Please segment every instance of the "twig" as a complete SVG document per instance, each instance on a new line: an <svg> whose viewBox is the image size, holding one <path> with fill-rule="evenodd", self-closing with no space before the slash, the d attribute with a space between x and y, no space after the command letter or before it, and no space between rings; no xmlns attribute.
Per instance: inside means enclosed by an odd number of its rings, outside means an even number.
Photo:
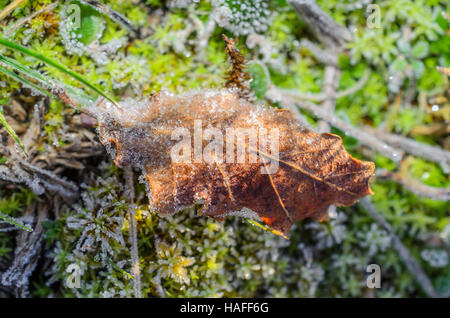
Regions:
<svg viewBox="0 0 450 318"><path fill-rule="evenodd" d="M310 102L302 100L298 97L291 96L287 96L286 92L272 85L266 95L269 99L280 102L290 109L296 108L295 104L306 110L311 112L319 118L344 131L360 141L362 143L371 148L376 150L385 155L389 158L397 162L401 160L403 155L403 151L428 160L441 164L445 171L450 163L450 152L438 147L418 142L406 137L394 134L389 134L366 126L361 128L355 127L337 118L333 113L325 111L318 106Z"/></svg>
<svg viewBox="0 0 450 318"><path fill-rule="evenodd" d="M325 47L325 52L315 50L319 57L324 55L327 62L324 72L324 83L323 88L324 98L322 106L326 112L334 112L336 98L336 94L339 84L341 71L338 65L338 56L345 46L351 39L351 34L346 28L335 21L327 14L312 0L290 0L287 2L291 4L300 18L305 21L308 27ZM317 129L321 132L326 132L331 129L326 121L319 121Z"/></svg>
<svg viewBox="0 0 450 318"><path fill-rule="evenodd" d="M439 66L438 65L437 70L443 74L448 75L446 76L450 76L450 68L448 68Z"/></svg>
<svg viewBox="0 0 450 318"><path fill-rule="evenodd" d="M369 214L390 236L393 243L393 246L403 260L406 266L412 275L413 275L424 291L429 297L437 298L441 297L434 288L430 280L426 274L417 262L413 257L408 249L402 242L395 233L392 227L376 209L368 198L363 198L360 202L364 208Z"/></svg>
<svg viewBox="0 0 450 318"><path fill-rule="evenodd" d="M344 27L336 22L327 14L312 0L288 0L288 3L292 5L294 9L301 19L306 22L307 25L315 35L326 47L331 48L341 47L351 40L351 33Z"/></svg>
<svg viewBox="0 0 450 318"><path fill-rule="evenodd" d="M330 64L325 67L324 76L324 80L323 91L326 96L320 107L325 111L330 113L334 113L336 103L336 99L335 97L339 84L341 72L340 68L334 65ZM318 124L318 128L319 132L330 132L330 127L327 121L321 120ZM337 62L337 54L335 58Z"/></svg>
<svg viewBox="0 0 450 318"><path fill-rule="evenodd" d="M300 42L300 47L303 47L309 50L314 56L317 60L325 64L335 64L336 62L335 57L334 59L334 54L330 54L329 50L324 50L319 47L314 43L307 39L302 39Z"/></svg>
<svg viewBox="0 0 450 318"><path fill-rule="evenodd" d="M137 233L137 229L135 216L136 216L134 208L130 208L130 212L129 216L130 220L130 230L131 252L134 281L134 291L136 298L142 298L142 293L140 273L139 260L138 248ZM124 168L127 190L127 197L130 204L134 204L135 193L134 188L133 172L131 167Z"/></svg>
<svg viewBox="0 0 450 318"><path fill-rule="evenodd" d="M339 92L337 92L336 97L336 99L338 99L352 94L363 88L368 80L371 73L369 68L366 68L364 75L361 77L355 85L349 88Z"/></svg>
<svg viewBox="0 0 450 318"><path fill-rule="evenodd" d="M192 14L192 19L198 30L197 35L197 39L198 43L196 49L196 60L201 61L205 60L207 45L208 47L208 42L216 27L216 23L213 17L209 18L205 25L203 25L202 21L198 18Z"/></svg>
<svg viewBox="0 0 450 318"><path fill-rule="evenodd" d="M316 131L316 128L312 125L309 122L305 116L299 111L298 107L292 104L287 104L289 105L283 105L292 111L296 119L300 122L307 128L313 131ZM272 87L273 85L270 78L270 74L265 64L261 63L260 64L261 66L264 70L269 82L269 87ZM268 95L265 96L269 97Z"/></svg>
<svg viewBox="0 0 450 318"><path fill-rule="evenodd" d="M46 177L52 181L61 185L68 190L75 192L78 192L78 186L72 182L65 180L61 178L49 171L38 167L31 164L25 161L19 157L14 155L13 156L14 158L19 161L20 165L35 173Z"/></svg>
<svg viewBox="0 0 450 318"><path fill-rule="evenodd" d="M43 192L44 188L49 191L58 193L69 202L72 202L77 199L79 195L77 186L73 183L59 177L55 174L47 170L43 169L25 161L17 155L14 151L4 147L0 149L6 150L12 159L12 165L9 167L5 165L0 166L0 180L2 180L18 184L25 184L34 191L38 190Z"/></svg>
<svg viewBox="0 0 450 318"><path fill-rule="evenodd" d="M395 147L397 147L412 155L418 156L445 166L450 164L450 152L438 147L415 141L409 138L400 135L385 133L385 132L368 127L364 127L364 129L382 140L390 144Z"/></svg>
<svg viewBox="0 0 450 318"><path fill-rule="evenodd" d="M413 179L406 174L402 174L397 172L393 172L382 169L378 169L375 174L379 178L389 179L402 185L410 191L418 195L436 200L445 201L450 201L450 187L442 188L433 187L425 185L418 181Z"/></svg>
<svg viewBox="0 0 450 318"><path fill-rule="evenodd" d="M29 215L34 215L36 210L37 210L37 219L34 231L30 233L23 231L19 232L17 239L17 245L15 250L14 259L9 268L5 271L1 277L1 283L6 286L12 286L15 297L26 297L28 293L28 289L29 279L36 265L42 246L42 238L43 230L42 223L47 217L48 211L46 203L42 202L37 205L34 204L28 207L25 213Z"/></svg>
<svg viewBox="0 0 450 318"><path fill-rule="evenodd" d="M53 9L59 5L59 0L55 2L50 4L37 11L34 12L30 15L26 17L22 18L15 23L4 32L5 36L10 34L19 27L32 19L36 16L44 12L53 10Z"/></svg>
<svg viewBox="0 0 450 318"><path fill-rule="evenodd" d="M11 13L14 10L24 2L28 0L15 0L11 3L0 12L0 20L1 20Z"/></svg>
<svg viewBox="0 0 450 318"><path fill-rule="evenodd" d="M305 126L309 129L313 131L316 131L316 128L311 125L308 121L306 117L301 113L296 105L292 104L282 105L285 107L286 107L293 112L294 116Z"/></svg>
<svg viewBox="0 0 450 318"><path fill-rule="evenodd" d="M336 93L339 86L341 71L338 65L338 57L344 46L347 42L351 40L351 34L347 29L336 22L319 7L314 1L308 0L289 0L288 2L293 6L300 18L306 22L308 26L324 46L326 50L322 50L313 44L303 40L303 44L308 46L318 59L326 62L324 73L323 100L321 107L323 111L330 113L334 113L336 101ZM321 120L318 123L318 132L330 132L330 127L327 121ZM330 208L333 209L332 205Z"/></svg>
<svg viewBox="0 0 450 318"><path fill-rule="evenodd" d="M297 90L289 89L277 88L281 91L295 98L312 101L317 102L321 102L325 100L326 94L322 92L317 94L311 93L306 93L298 92ZM349 88L342 91L337 92L334 97L337 99L350 95L356 92L362 88L366 83L370 75L369 69L366 69L366 71L362 77L358 81L355 85Z"/></svg>

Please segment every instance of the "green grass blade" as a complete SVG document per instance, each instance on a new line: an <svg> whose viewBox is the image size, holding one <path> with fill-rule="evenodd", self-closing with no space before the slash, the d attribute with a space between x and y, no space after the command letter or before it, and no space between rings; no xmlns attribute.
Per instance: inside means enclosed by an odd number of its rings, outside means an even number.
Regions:
<svg viewBox="0 0 450 318"><path fill-rule="evenodd" d="M24 47L8 40L0 37L0 44L14 50L33 57L56 68L57 69L73 78L91 89L97 93L102 96L115 105L120 108L117 102L115 101L105 93L101 90L86 80L78 74L72 71L63 65L39 53Z"/></svg>
<svg viewBox="0 0 450 318"><path fill-rule="evenodd" d="M52 95L37 85L26 79L3 67L0 64L0 72L4 73L9 76L18 81L24 84L37 90L43 94L49 96L51 96Z"/></svg>
<svg viewBox="0 0 450 318"><path fill-rule="evenodd" d="M28 155L23 144L16 134L14 130L12 128L7 122L6 119L3 114L3 110L1 106L0 108L0 123L2 123L6 129L7 131L12 137L15 141L20 147L26 156L28 156Z"/></svg>
<svg viewBox="0 0 450 318"><path fill-rule="evenodd" d="M115 269L128 277L128 278L133 279L134 279L134 275L133 277L132 275L121 268L112 261L110 259L110 263L113 267Z"/></svg>
<svg viewBox="0 0 450 318"><path fill-rule="evenodd" d="M46 88L50 89L55 86L56 83L54 81L47 78L43 75L37 71L25 65L24 65L13 59L11 59L0 54L0 61L14 69L22 73L35 79L43 84ZM94 99L90 96L85 94L80 90L68 85L57 84L64 86L64 87L70 95L78 96L86 100L94 101ZM21 79L17 78L15 79L23 82ZM31 84L25 83L29 86ZM46 91L45 94L49 95Z"/></svg>
<svg viewBox="0 0 450 318"><path fill-rule="evenodd" d="M23 225L16 221L12 218L0 212L0 219L9 224L14 225L20 228L29 232L33 232L33 229L30 228Z"/></svg>
<svg viewBox="0 0 450 318"><path fill-rule="evenodd" d="M0 61L14 69L35 79L39 81L43 84L48 87L52 87L52 82L50 81L41 74L33 69L22 64L17 61L4 56L0 54Z"/></svg>
<svg viewBox="0 0 450 318"><path fill-rule="evenodd" d="M267 232L269 232L276 235L280 236L288 240L290 239L285 235L282 233L267 226L261 224L251 219L247 219L247 222L262 229Z"/></svg>

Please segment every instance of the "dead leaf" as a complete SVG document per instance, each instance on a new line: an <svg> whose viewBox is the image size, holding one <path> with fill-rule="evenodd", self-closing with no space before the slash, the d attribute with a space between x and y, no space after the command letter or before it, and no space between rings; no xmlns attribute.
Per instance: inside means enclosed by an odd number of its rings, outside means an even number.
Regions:
<svg viewBox="0 0 450 318"><path fill-rule="evenodd" d="M261 217L269 227L286 235L294 222L307 217L317 220L327 220L327 208L331 205L351 205L360 198L371 193L369 181L374 171L374 164L352 158L344 148L340 137L329 133L320 135L301 126L290 111L253 105L229 90L215 91L199 91L178 96L163 92L153 95L148 101L137 103L130 101L121 104L122 110L108 103L103 105L103 115L99 116L99 134L101 142L108 147L112 142L115 146L115 163L119 166L133 165L142 168L149 185L148 192L151 208L161 214L171 214L199 202L203 202L202 214L221 221L233 212L251 210ZM184 127L192 137L195 133L195 120L201 121L201 129L215 128L226 136L227 128L264 129L279 129L279 147L278 158L271 152L269 146L254 148L247 138L244 143L244 150L257 155L257 161L251 164L248 159L243 163L220 161L218 155L214 162L195 162L194 151L194 141L190 143L190 162L172 162L171 149L180 142L171 135L177 128ZM275 173L269 174L262 173L269 163L277 162L279 166ZM240 143L233 140L235 157ZM223 153L226 157L226 146L231 140L224 140ZM212 141L203 139L203 149Z"/></svg>

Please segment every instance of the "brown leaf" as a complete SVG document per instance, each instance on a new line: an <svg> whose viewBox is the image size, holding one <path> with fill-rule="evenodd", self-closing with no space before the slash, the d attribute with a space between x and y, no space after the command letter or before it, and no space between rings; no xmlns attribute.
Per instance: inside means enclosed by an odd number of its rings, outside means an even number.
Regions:
<svg viewBox="0 0 450 318"><path fill-rule="evenodd" d="M253 105L228 90L216 91L203 91L176 96L161 92L151 97L149 101L138 103L131 102L121 103L122 111L106 103L99 119L99 136L104 145L115 144L116 150L115 163L120 166L131 165L141 167L148 181L150 207L159 213L170 214L199 202L203 202L202 213L217 220L223 220L234 212L250 209L263 219L266 224L276 231L286 234L295 221L308 217L317 220L326 220L328 205L350 205L360 198L371 193L369 181L374 171L374 164L352 158L343 147L341 137L326 133L320 135L301 126L289 111ZM223 159L227 156L226 147L230 142L235 145L232 155L236 155L239 146L256 156L258 161L251 163L247 157L244 163L222 161L216 151L213 162L194 162L194 142L189 138L190 162L173 162L170 149L180 143L178 139L173 140L172 135L176 128L185 127L191 137L195 135L194 120L200 120L203 132L209 127L217 128L224 136ZM269 144L264 147L255 148L247 139L243 141L226 139L226 128L244 128L259 132L263 127L269 131L279 130L279 152L275 154ZM279 165L275 173L269 174L261 173L277 161ZM203 150L207 147L211 140L203 140Z"/></svg>

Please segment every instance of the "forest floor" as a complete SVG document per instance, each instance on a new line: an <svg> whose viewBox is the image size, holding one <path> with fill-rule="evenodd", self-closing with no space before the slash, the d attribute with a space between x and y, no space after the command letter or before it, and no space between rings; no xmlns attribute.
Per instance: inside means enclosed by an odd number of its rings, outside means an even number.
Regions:
<svg viewBox="0 0 450 318"><path fill-rule="evenodd" d="M212 0L105 0L99 1L0 0L0 225L0 297L414 297L450 297L450 177L450 101L449 78L450 56L449 1L432 0L360 1ZM148 208L147 188L139 169L119 169L99 139L96 120L75 108L80 105L93 107L102 93L114 100L145 99L163 89L176 94L224 87L229 66L222 34L238 39L236 46L245 57L253 102L291 110L302 124L319 133L330 132L340 136L347 151L355 158L375 162L376 170L370 185L374 193L350 207L330 207L328 222L305 219L295 223L287 239L264 230L243 218L230 217L222 223L200 215L198 205L164 218ZM9 44L21 45L63 66L63 71ZM380 288L371 288L367 281L373 264L380 266ZM68 74L67 69L77 73L85 83Z"/></svg>

